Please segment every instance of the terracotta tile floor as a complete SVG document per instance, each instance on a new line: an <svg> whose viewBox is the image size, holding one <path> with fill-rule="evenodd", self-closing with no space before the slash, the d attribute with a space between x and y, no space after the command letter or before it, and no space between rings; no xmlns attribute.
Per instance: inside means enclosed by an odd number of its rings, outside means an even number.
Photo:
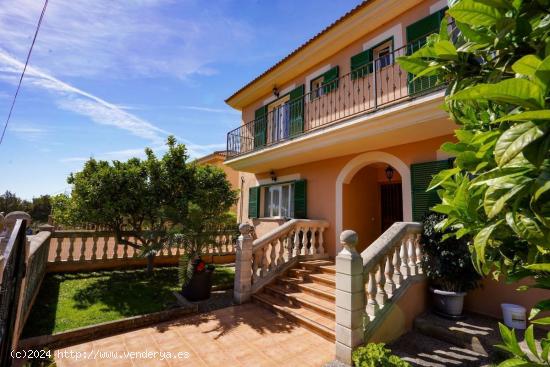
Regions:
<svg viewBox="0 0 550 367"><path fill-rule="evenodd" d="M75 366L81 367L96 366L235 366L321 366L334 359L334 344L292 322L254 304L245 304L163 323L150 327L66 348L55 352L58 367ZM114 359L110 353L118 353L118 359ZM63 353L70 357L62 358L57 353ZM127 353L139 352L133 356ZM173 358L168 358L170 352ZM95 358L89 356L93 353ZM156 357L152 356L157 351Z"/></svg>

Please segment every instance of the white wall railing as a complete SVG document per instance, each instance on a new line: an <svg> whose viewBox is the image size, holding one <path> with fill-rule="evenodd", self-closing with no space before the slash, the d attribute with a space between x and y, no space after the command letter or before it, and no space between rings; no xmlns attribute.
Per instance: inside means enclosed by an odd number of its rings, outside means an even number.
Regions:
<svg viewBox="0 0 550 367"><path fill-rule="evenodd" d="M253 227L248 224L242 224L239 229L241 234L237 242L236 254L235 285L234 289L236 302L240 303L248 301L252 294L256 292L301 259L328 258L323 234L330 224L324 220L302 219L292 219L258 239L254 240L252 235Z"/></svg>
<svg viewBox="0 0 550 367"><path fill-rule="evenodd" d="M365 335L369 335L384 316L384 311L399 298L400 291L414 277L423 275L420 265L422 253L420 238L422 227L421 223L405 222L396 222L360 254L355 250L358 240L356 232L350 231L343 231L340 237L343 248L336 258L336 358L343 362L351 365L351 356L354 348L366 342Z"/></svg>

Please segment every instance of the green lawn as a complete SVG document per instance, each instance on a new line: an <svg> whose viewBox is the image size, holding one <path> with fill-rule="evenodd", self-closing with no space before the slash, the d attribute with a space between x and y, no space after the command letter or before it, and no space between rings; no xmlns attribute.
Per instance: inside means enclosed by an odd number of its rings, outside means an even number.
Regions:
<svg viewBox="0 0 550 367"><path fill-rule="evenodd" d="M153 276L148 277L144 270L111 271L65 274L52 274L45 277L41 288L24 330L24 337L50 334L76 328L148 313L164 310L176 302L172 292L180 289L177 267L155 269ZM214 284L227 284L233 282L234 274L234 267L217 266L214 275Z"/></svg>

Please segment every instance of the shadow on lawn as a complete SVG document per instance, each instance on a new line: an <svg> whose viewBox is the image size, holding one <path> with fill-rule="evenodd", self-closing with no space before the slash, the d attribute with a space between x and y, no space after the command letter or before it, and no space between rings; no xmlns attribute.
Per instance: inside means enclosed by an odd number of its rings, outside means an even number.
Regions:
<svg viewBox="0 0 550 367"><path fill-rule="evenodd" d="M148 276L145 271L114 271L101 275L94 281L89 283L83 288L77 290L74 294L75 308L83 310L100 303L103 311L115 311L121 315L127 317L148 313L160 311L166 308L176 301L171 293L178 288L177 269L156 269L152 276Z"/></svg>

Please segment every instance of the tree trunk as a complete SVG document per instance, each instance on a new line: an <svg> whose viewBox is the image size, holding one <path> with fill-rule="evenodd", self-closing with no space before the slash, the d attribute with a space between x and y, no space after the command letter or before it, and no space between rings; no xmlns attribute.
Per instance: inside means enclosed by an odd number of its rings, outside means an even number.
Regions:
<svg viewBox="0 0 550 367"><path fill-rule="evenodd" d="M152 275L153 271L155 254L152 252L150 252L147 256L147 275Z"/></svg>

